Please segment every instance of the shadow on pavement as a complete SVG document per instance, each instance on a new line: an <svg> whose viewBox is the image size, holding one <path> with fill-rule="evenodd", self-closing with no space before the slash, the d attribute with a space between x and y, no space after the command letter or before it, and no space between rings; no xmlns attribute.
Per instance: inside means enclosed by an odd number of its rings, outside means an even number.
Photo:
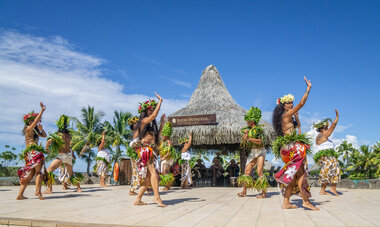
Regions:
<svg viewBox="0 0 380 227"><path fill-rule="evenodd" d="M279 192L267 192L267 198L272 198L270 197L278 195L281 193ZM245 196L247 197L255 197L259 195L261 195L261 193L257 193L259 194L249 195Z"/></svg>
<svg viewBox="0 0 380 227"><path fill-rule="evenodd" d="M308 210L310 209L306 208L305 208L301 205L303 204L303 200L301 199L294 199L289 202L291 203L301 208L301 207ZM310 201L314 206L318 206L322 204L330 202L329 200L316 202L315 201L314 199L310 199Z"/></svg>
<svg viewBox="0 0 380 227"><path fill-rule="evenodd" d="M53 199L58 199L71 198L76 197L91 196L86 194L80 193L76 194L71 194L59 196L47 196L44 198L48 200Z"/></svg>
<svg viewBox="0 0 380 227"><path fill-rule="evenodd" d="M193 202L198 202L205 201L204 199L196 198L181 198L183 199L178 199L164 200L162 201L166 204L164 205L173 205L188 201Z"/></svg>

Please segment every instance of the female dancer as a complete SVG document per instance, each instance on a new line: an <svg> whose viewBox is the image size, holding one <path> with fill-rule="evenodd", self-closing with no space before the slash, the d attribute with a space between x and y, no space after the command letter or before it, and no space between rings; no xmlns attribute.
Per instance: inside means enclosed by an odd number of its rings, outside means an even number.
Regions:
<svg viewBox="0 0 380 227"><path fill-rule="evenodd" d="M316 142L318 150L314 157L314 161L322 167L320 172L319 179L320 184L322 185L320 193L322 195L326 195L328 194L325 190L328 184L332 184L331 191L334 195L339 196L339 195L336 189L336 185L340 180L340 169L339 164L337 159L338 155L334 148L334 143L328 138L333 132L338 122L339 114L337 110L335 110L336 116L330 127L328 121L332 119L326 119L320 122L317 122L313 125L319 133L316 138Z"/></svg>
<svg viewBox="0 0 380 227"><path fill-rule="evenodd" d="M279 182L282 193L284 197L282 208L285 209L298 208L294 205L290 204L290 197L291 195L299 192L303 199L303 206L312 210L319 210L310 203L309 198L311 195L309 188L310 188L307 181L307 167L306 154L310 152L310 138L303 134L297 134L294 125L294 120L293 116L304 106L308 97L311 87L311 82L304 77L307 87L307 89L299 104L293 107L294 96L290 94L278 99L277 101L277 105L273 112L273 125L278 137L276 139L273 144L273 152L277 158L281 157L286 165L275 175L275 179Z"/></svg>
<svg viewBox="0 0 380 227"><path fill-rule="evenodd" d="M23 194L27 186L35 174L35 182L36 188L35 195L39 197L39 199L44 200L44 197L42 196L41 189L42 180L47 181L47 176L44 164L45 164L45 160L44 156L45 150L42 146L38 145L39 137L45 137L47 136L41 124L40 125L42 114L46 110L46 106L41 102L40 105L41 109L40 113L31 113L24 115L24 121L25 125L23 131L25 138L26 149L22 153L23 157L25 160L25 166L18 170L18 174L20 181L20 187L18 195L16 199L18 200L27 199Z"/></svg>

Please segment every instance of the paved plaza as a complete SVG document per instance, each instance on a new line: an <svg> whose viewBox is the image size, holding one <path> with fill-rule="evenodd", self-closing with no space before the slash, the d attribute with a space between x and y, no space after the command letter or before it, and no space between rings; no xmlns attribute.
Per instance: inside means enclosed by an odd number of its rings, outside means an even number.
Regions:
<svg viewBox="0 0 380 227"><path fill-rule="evenodd" d="M277 188L270 188L268 199L256 199L254 191L249 191L248 197L242 198L236 196L240 188L214 188L208 187L186 190L175 188L168 192L162 192L162 198L168 206L164 208L160 208L152 202L153 196L145 196L143 200L149 204L145 206L132 206L135 197L128 196L129 186L115 186L103 188L93 185L83 185L83 193L76 193L71 190L63 191L60 185L54 185L54 194L46 195L46 200L40 201L33 195L34 185L28 187L25 194L30 199L21 201L15 200L19 187L0 187L0 226L14 225L23 226L112 226L235 226L380 226L380 190L339 189L343 195L339 197L329 196L322 196L318 194L318 188L312 188L312 201L321 210L316 212L301 208L290 210L281 210L282 197ZM292 202L298 205L302 204L301 198L293 195Z"/></svg>

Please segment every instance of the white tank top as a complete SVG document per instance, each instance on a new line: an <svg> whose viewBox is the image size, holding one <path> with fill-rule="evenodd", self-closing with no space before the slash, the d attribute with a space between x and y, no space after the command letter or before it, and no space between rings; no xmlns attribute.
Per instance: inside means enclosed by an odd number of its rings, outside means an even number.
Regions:
<svg viewBox="0 0 380 227"><path fill-rule="evenodd" d="M133 143L134 143L139 141L139 137L136 138L132 141L130 142L129 146L132 147Z"/></svg>
<svg viewBox="0 0 380 227"><path fill-rule="evenodd" d="M323 150L330 149L334 149L334 143L330 140L329 139L323 143L319 145L317 145L318 151Z"/></svg>

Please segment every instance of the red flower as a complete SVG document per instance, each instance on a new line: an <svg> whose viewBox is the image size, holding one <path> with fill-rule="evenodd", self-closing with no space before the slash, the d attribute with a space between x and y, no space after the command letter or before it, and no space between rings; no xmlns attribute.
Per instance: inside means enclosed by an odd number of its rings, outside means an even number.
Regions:
<svg viewBox="0 0 380 227"><path fill-rule="evenodd" d="M146 101L145 104L148 104L149 102L150 101Z"/></svg>

